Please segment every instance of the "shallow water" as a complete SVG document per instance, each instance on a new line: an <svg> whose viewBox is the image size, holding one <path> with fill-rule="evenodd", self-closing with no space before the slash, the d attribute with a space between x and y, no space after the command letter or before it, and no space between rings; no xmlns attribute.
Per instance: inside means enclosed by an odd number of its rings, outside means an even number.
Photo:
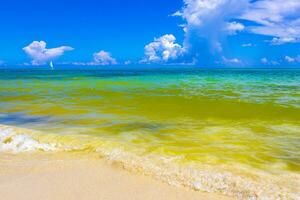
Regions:
<svg viewBox="0 0 300 200"><path fill-rule="evenodd" d="M300 70L296 69L234 69L228 70L178 69L128 70L91 70L81 71L61 70L57 71L37 70L0 70L0 124L4 124L28 128L41 131L43 134L34 137L44 142L53 143L88 152L95 151L114 159L124 162L130 168L138 167L146 171L153 171L153 163L158 163L163 159L163 169L167 169L177 176L181 175L192 169L197 171L195 176L189 175L180 179L184 185L207 191L217 191L235 196L251 198L275 197L281 199L295 199L300 197L297 188L300 184L299 180L300 162ZM256 187L260 187L259 182L268 185L258 194L254 194ZM271 192L274 185L280 188L278 193ZM166 174L157 167L155 174ZM245 185L239 188L233 184ZM212 177L219 173L223 176ZM178 166L181 171L176 171ZM288 181L292 177L294 181Z"/></svg>

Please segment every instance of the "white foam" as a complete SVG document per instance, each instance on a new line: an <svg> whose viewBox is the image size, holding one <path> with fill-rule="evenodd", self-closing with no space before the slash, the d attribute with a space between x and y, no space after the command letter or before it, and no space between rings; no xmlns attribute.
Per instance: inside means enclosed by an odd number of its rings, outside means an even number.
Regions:
<svg viewBox="0 0 300 200"><path fill-rule="evenodd" d="M269 175L255 171L257 178L252 180L250 177L244 177L225 170L217 169L217 166L209 167L211 166L205 166L202 168L197 168L193 165L189 166L181 166L175 163L171 159L148 155L140 156L127 152L120 148L113 149L99 148L98 147L97 152L103 155L107 160L121 164L126 169L133 171L143 172L146 175L151 175L158 179L175 186L184 186L192 189L206 192L219 193L224 194L239 199L259 200L280 199L286 200L291 199L299 200L300 193L287 185L278 184L280 181L294 179L297 184L299 184L300 176L295 174L291 175L276 177L270 177Z"/></svg>
<svg viewBox="0 0 300 200"><path fill-rule="evenodd" d="M41 151L52 151L56 150L56 148L54 144L50 144L40 143L36 140L29 136L24 134L18 134L11 128L0 128L0 152L11 152L15 153L26 152L31 152L40 150Z"/></svg>

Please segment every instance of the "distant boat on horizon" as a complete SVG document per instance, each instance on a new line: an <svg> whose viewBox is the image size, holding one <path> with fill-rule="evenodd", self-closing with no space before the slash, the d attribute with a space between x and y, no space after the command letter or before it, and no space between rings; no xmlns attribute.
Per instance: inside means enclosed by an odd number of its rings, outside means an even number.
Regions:
<svg viewBox="0 0 300 200"><path fill-rule="evenodd" d="M52 60L49 65L52 70L54 69L54 66Z"/></svg>

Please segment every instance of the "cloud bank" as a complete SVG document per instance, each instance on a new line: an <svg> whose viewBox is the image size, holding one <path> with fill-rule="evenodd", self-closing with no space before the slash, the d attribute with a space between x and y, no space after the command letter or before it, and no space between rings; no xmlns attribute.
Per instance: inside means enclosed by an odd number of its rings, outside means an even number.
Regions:
<svg viewBox="0 0 300 200"><path fill-rule="evenodd" d="M93 54L93 60L89 62L63 62L59 64L66 65L85 66L101 66L114 65L118 64L117 60L110 55L112 54L103 50L100 51Z"/></svg>
<svg viewBox="0 0 300 200"><path fill-rule="evenodd" d="M280 45L288 43L295 43L300 42L300 0L183 0L183 6L180 10L173 14L173 16L180 17L184 20L184 24L180 25L183 29L185 36L184 42L182 46L186 53L192 57L196 57L198 61L206 63L241 63L240 59L227 59L224 55L224 43L228 37L237 35L243 32L249 34L260 35L270 37L266 40L272 45ZM150 49L148 55L153 55L154 59L159 60L160 56L155 56L158 54L150 52L157 52ZM241 46L245 47L256 46L249 43Z"/></svg>
<svg viewBox="0 0 300 200"><path fill-rule="evenodd" d="M48 62L53 60L63 55L66 51L70 51L74 49L73 48L69 46L62 46L54 48L47 49L46 46L47 45L46 42L42 41L33 41L32 43L25 47L23 49L27 55L31 58L32 58L31 64L34 65L43 65L48 63Z"/></svg>

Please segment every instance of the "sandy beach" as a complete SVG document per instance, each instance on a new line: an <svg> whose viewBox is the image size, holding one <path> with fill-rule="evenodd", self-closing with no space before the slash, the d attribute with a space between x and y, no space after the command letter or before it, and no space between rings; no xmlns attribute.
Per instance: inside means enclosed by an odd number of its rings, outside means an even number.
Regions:
<svg viewBox="0 0 300 200"><path fill-rule="evenodd" d="M66 200L81 199L90 200L103 199L107 200L120 199L141 199L145 200L156 199L216 199L230 199L226 197L214 194L209 194L168 185L164 183L142 175L132 173L122 169L120 166L110 164L103 160L89 155L67 154L68 153L60 154L34 153L36 154L24 154L20 155L4 154L0 154L0 193L2 199L11 200L21 199L40 200Z"/></svg>

